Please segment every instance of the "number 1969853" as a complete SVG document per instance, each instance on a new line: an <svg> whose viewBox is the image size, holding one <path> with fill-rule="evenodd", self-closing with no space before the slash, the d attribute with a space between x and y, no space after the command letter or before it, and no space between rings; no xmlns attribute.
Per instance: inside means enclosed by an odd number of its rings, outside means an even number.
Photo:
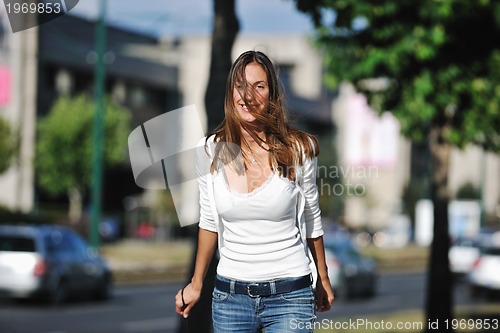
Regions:
<svg viewBox="0 0 500 333"><path fill-rule="evenodd" d="M36 14L57 14L66 12L64 4L64 0L56 0L54 1L43 2L35 3L37 2L11 3L7 3L5 6L8 14L14 13L15 14L29 14L27 13Z"/></svg>

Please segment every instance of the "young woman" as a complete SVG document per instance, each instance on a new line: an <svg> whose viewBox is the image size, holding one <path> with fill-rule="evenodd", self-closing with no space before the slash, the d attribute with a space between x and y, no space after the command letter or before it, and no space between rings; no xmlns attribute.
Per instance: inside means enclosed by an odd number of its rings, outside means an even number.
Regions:
<svg viewBox="0 0 500 333"><path fill-rule="evenodd" d="M334 298L326 268L317 186L315 182L318 147L315 137L292 127L288 119L276 71L270 59L263 52L247 51L239 56L231 68L227 82L225 102L225 119L213 133L203 140L203 148L197 162L197 168L200 193L200 214L198 248L195 270L191 282L176 294L176 312L186 317L199 299L203 281L210 261L217 246L220 254L215 287L213 292L212 311L215 333L242 332L255 333L265 328L266 333L289 332L312 332L316 311L330 310ZM315 286L311 286L313 273L317 277Z"/></svg>

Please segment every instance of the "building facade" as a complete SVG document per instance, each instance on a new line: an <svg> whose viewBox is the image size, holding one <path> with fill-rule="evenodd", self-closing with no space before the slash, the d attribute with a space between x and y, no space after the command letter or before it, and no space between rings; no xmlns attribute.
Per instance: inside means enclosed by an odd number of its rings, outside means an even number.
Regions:
<svg viewBox="0 0 500 333"><path fill-rule="evenodd" d="M0 5L0 116L10 122L18 140L18 152L9 169L0 176L0 205L9 210L29 212L34 208L34 172L33 168L36 119L36 103L37 93L36 89L37 73L38 28L36 27L13 34L4 7Z"/></svg>

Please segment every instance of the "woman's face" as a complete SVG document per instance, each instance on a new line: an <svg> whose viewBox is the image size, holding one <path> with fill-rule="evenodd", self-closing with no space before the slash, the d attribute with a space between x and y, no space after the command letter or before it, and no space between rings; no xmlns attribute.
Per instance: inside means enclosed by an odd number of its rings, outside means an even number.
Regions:
<svg viewBox="0 0 500 333"><path fill-rule="evenodd" d="M233 89L233 102L239 116L243 121L251 122L256 119L254 113L262 114L268 108L269 89L267 76L262 66L257 63L251 62L245 68L245 76L247 85L246 90L246 95L242 81L237 81Z"/></svg>

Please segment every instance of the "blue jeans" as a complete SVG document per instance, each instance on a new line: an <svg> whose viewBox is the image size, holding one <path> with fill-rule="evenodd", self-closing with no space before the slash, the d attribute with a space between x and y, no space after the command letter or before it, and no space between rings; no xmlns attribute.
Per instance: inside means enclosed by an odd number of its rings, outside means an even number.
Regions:
<svg viewBox="0 0 500 333"><path fill-rule="evenodd" d="M315 299L312 286L305 288L281 294L259 297L251 297L245 294L239 294L221 291L215 288L213 292L212 305L212 312L214 327L214 333L228 333L232 332L245 333L258 333L263 327L266 333L312 333L316 317L315 308ZM218 279L230 281L223 277L217 276Z"/></svg>

